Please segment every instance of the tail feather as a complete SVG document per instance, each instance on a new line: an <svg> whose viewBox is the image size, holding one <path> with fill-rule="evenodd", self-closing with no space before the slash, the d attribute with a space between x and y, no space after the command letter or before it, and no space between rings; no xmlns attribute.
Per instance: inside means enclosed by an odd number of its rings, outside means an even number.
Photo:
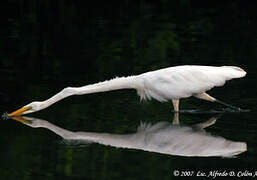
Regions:
<svg viewBox="0 0 257 180"><path fill-rule="evenodd" d="M233 78L240 78L246 76L247 73L242 68L234 66L223 66L226 70L227 74L228 72L230 73L232 73L230 74L234 76Z"/></svg>

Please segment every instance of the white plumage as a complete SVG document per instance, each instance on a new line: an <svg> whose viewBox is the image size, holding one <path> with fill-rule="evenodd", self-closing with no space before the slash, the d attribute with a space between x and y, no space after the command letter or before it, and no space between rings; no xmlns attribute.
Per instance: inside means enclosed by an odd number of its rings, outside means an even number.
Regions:
<svg viewBox="0 0 257 180"><path fill-rule="evenodd" d="M180 66L171 67L149 72L134 76L122 77L81 87L69 87L64 89L60 92L47 100L40 102L33 102L14 112L7 115L12 116L17 116L34 112L45 108L62 99L72 95L79 95L123 89L136 89L141 99L148 100L155 99L161 102L172 100L175 112L179 110L179 99L194 96L198 98L214 102L218 102L233 108L235 108L212 97L205 93L207 91L216 86L222 86L228 80L235 78L245 77L246 73L243 69L233 66L223 66L219 67L211 66L184 65Z"/></svg>
<svg viewBox="0 0 257 180"><path fill-rule="evenodd" d="M209 90L215 86L222 86L228 80L235 78L239 78L245 76L246 72L239 67L229 66L216 67L212 66L194 66L186 65L184 66L178 66L145 73L139 76L144 82L143 88L138 90L139 96L143 99L149 99L153 98L159 101L165 101L175 99L186 98L191 96L197 94L203 93Z"/></svg>

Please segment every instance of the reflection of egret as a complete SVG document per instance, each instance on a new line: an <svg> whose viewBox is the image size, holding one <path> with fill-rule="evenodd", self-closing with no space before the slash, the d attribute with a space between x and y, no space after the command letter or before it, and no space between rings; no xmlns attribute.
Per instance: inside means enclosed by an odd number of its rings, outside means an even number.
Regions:
<svg viewBox="0 0 257 180"><path fill-rule="evenodd" d="M212 97L205 92L216 86L221 86L228 80L245 76L246 72L242 69L238 67L230 66L215 67L211 66L194 66L186 65L184 66L179 66L162 69L141 74L141 75L117 78L111 80L76 88L70 87L64 89L52 97L44 101L38 102L33 102L8 115L11 116L17 116L34 112L41 110L61 100L62 99L72 95L79 95L123 89L136 89L141 99L155 99L162 102L172 100L175 112L179 111L179 99L192 96L213 102L217 102L233 108L236 108L220 101Z"/></svg>
<svg viewBox="0 0 257 180"><path fill-rule="evenodd" d="M72 132L54 125L47 121L28 117L14 117L14 119L34 128L40 127L49 129L63 138L71 141L71 144L75 140L80 142L80 144L84 142L93 142L105 145L108 145L121 148L137 149L147 151L173 155L186 156L215 156L230 157L246 151L247 147L245 142L236 142L228 140L222 137L214 136L206 133L203 129L215 123L217 118L212 118L206 122L195 125L191 127L179 125L178 115L176 112L173 122L174 126L168 122L159 122L153 125L145 123L141 123L136 133L120 135L120 134L101 133L85 132Z"/></svg>

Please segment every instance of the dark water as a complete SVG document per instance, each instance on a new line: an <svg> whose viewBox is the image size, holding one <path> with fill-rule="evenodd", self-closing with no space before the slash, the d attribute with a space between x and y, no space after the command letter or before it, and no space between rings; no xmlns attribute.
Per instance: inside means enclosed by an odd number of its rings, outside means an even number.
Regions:
<svg viewBox="0 0 257 180"><path fill-rule="evenodd" d="M66 1L55 3L48 1L29 1L17 3L13 1L7 1L6 7L10 10L3 18L4 27L0 31L1 44L0 65L0 107L1 113L10 112L35 100L45 100L67 86L80 86L110 79L116 76L125 76L176 65L185 64L220 65L233 65L242 67L248 73L245 78L228 81L224 87L212 89L209 93L216 98L252 111L245 113L225 113L211 126L205 129L204 135L223 138L231 141L247 143L247 151L230 158L218 157L190 157L146 151L135 148L121 148L116 146L76 141L65 142L60 136L46 128L34 128L10 119L1 121L0 132L1 151L0 156L0 179L164 179L175 179L174 171L194 173L190 179L201 179L195 175L200 172L208 174L214 171L239 173L248 171L247 177L256 171L257 155L256 132L257 134L256 112L257 98L256 94L257 26L255 6L237 1L217 4L203 4L183 1L165 2L126 2L97 4L89 6L82 5L80 1ZM59 102L44 110L30 115L76 133L78 131L122 135L136 133L141 122L155 124L160 122L173 123L172 103L161 103L154 101L140 102L134 90L123 90L112 92L70 97ZM190 98L182 100L181 109L221 110L224 106ZM189 127L204 122L211 118L215 114L180 114L180 124Z"/></svg>

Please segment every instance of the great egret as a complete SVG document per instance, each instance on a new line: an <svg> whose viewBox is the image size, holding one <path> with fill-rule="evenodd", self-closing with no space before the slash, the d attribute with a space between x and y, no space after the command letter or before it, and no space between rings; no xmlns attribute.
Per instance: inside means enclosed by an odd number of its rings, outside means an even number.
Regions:
<svg viewBox="0 0 257 180"><path fill-rule="evenodd" d="M79 95L123 89L136 89L141 100L155 99L161 102L172 100L175 112L179 112L179 99L194 96L198 98L213 102L217 102L223 104L232 108L236 108L220 101L212 97L205 92L216 86L222 86L228 80L244 77L246 73L243 69L233 66L222 66L220 67L210 66L184 65L182 66L178 66L166 68L154 71L147 72L139 75L133 76L115 78L110 80L80 87L68 87L63 89L63 90L47 100L39 102L40 101L33 102L7 115L10 116L18 116L42 110L66 97L74 95Z"/></svg>
<svg viewBox="0 0 257 180"><path fill-rule="evenodd" d="M173 124L165 121L159 122L155 124L145 123L141 123L137 131L138 132L127 134L96 133L94 132L75 132L64 129L53 124L47 121L36 118L26 117L14 117L14 119L34 128L46 128L60 136L71 143L75 142L84 143L88 143L92 142L119 148L124 148L135 149L165 154L183 156L190 157L194 156L203 157L210 157L214 156L231 157L242 153L247 150L247 144L244 142L238 142L229 140L219 136L214 136L205 132L204 128L211 126L216 123L216 116L207 121L193 126L183 126L179 124L178 114L175 113Z"/></svg>

